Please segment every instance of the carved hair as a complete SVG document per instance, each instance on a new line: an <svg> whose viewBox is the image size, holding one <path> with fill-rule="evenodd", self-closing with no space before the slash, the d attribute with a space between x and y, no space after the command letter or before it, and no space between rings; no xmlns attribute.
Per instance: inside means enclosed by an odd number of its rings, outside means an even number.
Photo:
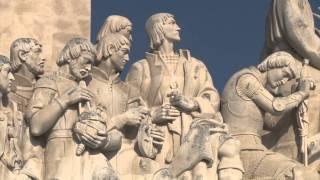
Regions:
<svg viewBox="0 0 320 180"><path fill-rule="evenodd" d="M268 56L264 61L260 63L257 67L261 72L265 72L271 69L278 68L289 67L294 77L298 77L299 75L298 73L300 68L299 66L295 61L294 57L290 54L286 52L282 51L278 51L280 52L276 52Z"/></svg>
<svg viewBox="0 0 320 180"><path fill-rule="evenodd" d="M145 25L146 31L150 39L150 46L151 50L157 50L162 43L164 38L163 26L167 19L172 18L174 18L174 15L167 13L158 13L153 15L147 20L147 21Z"/></svg>
<svg viewBox="0 0 320 180"><path fill-rule="evenodd" d="M124 36L120 34L111 34L107 36L106 36L101 39L97 45L97 51L96 64L98 64L104 59L106 59L110 57L111 56L111 52L109 52L108 46L110 46L110 45L114 47L115 51L117 51L122 47L120 46L126 45L131 46L131 42Z"/></svg>
<svg viewBox="0 0 320 180"><path fill-rule="evenodd" d="M104 23L100 29L98 34L97 37L96 41L97 43L105 36L109 34L112 34L120 32L121 30L126 28L128 26L132 26L132 25L131 21L127 18L122 16L116 15L112 15L108 17L107 17ZM130 39L131 41L131 36Z"/></svg>
<svg viewBox="0 0 320 180"><path fill-rule="evenodd" d="M30 50L35 46L39 46L41 49L42 45L35 39L31 38L18 38L20 39L16 39L11 45L10 49L10 53L11 67L13 71L17 71L22 63L20 58L19 56L19 52L26 53L30 52Z"/></svg>
<svg viewBox="0 0 320 180"><path fill-rule="evenodd" d="M60 56L56 62L58 66L61 66L65 64L68 64L68 60L76 59L76 58L80 57L82 53L87 53L95 57L95 55L96 51L91 42L86 39L82 38L74 38L67 42L67 43L60 54Z"/></svg>

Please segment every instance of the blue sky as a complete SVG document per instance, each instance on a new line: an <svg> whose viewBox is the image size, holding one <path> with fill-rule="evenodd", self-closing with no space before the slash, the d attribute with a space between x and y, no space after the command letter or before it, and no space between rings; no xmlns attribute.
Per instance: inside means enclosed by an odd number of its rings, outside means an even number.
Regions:
<svg viewBox="0 0 320 180"><path fill-rule="evenodd" d="M95 40L97 32L107 16L116 14L128 17L133 23L133 43L130 54L130 60L123 74L124 78L130 65L138 60L143 58L145 53L148 49L149 42L144 29L144 25L147 18L153 14L161 12L168 12L175 15L178 25L182 28L181 33L181 41L177 47L191 50L191 54L195 57L202 60L207 66L217 88L221 92L227 80L233 73L246 66L255 65L259 62L260 53L263 45L264 37L265 17L270 4L272 0L247 0L243 1L237 0L159 0L155 1L151 0L92 0L92 18L91 39ZM320 12L315 8L320 6L320 1L316 0L309 0L316 12Z"/></svg>

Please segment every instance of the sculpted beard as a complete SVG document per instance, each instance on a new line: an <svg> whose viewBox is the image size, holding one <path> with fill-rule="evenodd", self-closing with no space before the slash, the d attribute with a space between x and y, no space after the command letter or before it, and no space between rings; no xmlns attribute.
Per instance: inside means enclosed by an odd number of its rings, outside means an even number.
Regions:
<svg viewBox="0 0 320 180"><path fill-rule="evenodd" d="M38 76L39 75L45 74L44 73L44 67L43 67L39 65L29 64L26 63L26 65L29 71Z"/></svg>

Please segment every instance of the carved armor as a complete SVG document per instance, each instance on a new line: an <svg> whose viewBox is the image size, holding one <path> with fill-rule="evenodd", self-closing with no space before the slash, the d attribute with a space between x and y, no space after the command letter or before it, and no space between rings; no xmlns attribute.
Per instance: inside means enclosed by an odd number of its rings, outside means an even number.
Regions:
<svg viewBox="0 0 320 180"><path fill-rule="evenodd" d="M272 94L264 88L265 80L259 70L253 66L239 71L230 78L225 87L222 97L222 108L221 112L225 122L229 125L231 134L239 140L241 144L241 158L245 168L245 179L258 178L268 178L281 179L287 177L293 177L294 168L300 166L299 163L289 159L284 156L267 150L267 148L261 143L261 138L264 122L264 112L279 113L297 106L306 96L305 94L299 91L287 97L278 98L274 98Z"/></svg>

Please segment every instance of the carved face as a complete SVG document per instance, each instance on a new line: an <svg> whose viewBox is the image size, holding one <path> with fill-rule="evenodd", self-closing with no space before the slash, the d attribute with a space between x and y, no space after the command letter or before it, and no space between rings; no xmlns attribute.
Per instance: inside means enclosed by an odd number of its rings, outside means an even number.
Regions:
<svg viewBox="0 0 320 180"><path fill-rule="evenodd" d="M113 68L117 71L115 72L120 72L122 71L129 60L129 56L128 54L130 50L130 47L127 45L122 45L116 52L114 49L110 57L110 60L113 66Z"/></svg>
<svg viewBox="0 0 320 180"><path fill-rule="evenodd" d="M94 57L90 54L86 53L82 53L77 59L70 60L69 64L70 72L77 80L81 80L89 76L89 72L91 69L92 64L93 60Z"/></svg>
<svg viewBox="0 0 320 180"><path fill-rule="evenodd" d="M132 26L130 25L126 26L125 28L120 30L119 33L126 37L127 39L131 40L132 39L131 34L132 30Z"/></svg>
<svg viewBox="0 0 320 180"><path fill-rule="evenodd" d="M168 40L173 42L177 42L180 41L180 30L181 30L179 26L176 23L175 19L173 17L169 17L165 22L163 25L163 27L164 37Z"/></svg>
<svg viewBox="0 0 320 180"><path fill-rule="evenodd" d="M44 73L44 68L45 60L46 60L43 55L42 49L40 45L33 45L31 49L27 54L26 58L25 59L26 66L28 67L29 71L36 75L40 75Z"/></svg>
<svg viewBox="0 0 320 180"><path fill-rule="evenodd" d="M285 84L285 83L293 78L293 75L289 67L284 67L282 68L275 68L267 71L267 85L271 87L272 88L276 88L280 86Z"/></svg>
<svg viewBox="0 0 320 180"><path fill-rule="evenodd" d="M12 83L14 79L14 77L12 73L11 74L11 69L10 64L3 64L1 68L0 75L0 92L4 94L6 94L10 92L11 90Z"/></svg>

